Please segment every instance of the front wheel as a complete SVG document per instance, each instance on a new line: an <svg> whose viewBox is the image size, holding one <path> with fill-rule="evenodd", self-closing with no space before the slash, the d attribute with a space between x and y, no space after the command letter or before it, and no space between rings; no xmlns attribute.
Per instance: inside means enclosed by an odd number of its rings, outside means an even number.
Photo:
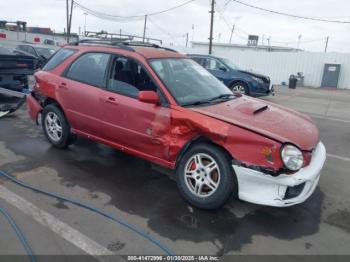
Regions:
<svg viewBox="0 0 350 262"><path fill-rule="evenodd" d="M238 83L233 83L230 88L234 93L239 93L243 95L248 95L249 93L248 87L245 83L241 82L236 82Z"/></svg>
<svg viewBox="0 0 350 262"><path fill-rule="evenodd" d="M176 179L179 190L185 199L194 206L204 209L215 209L219 208L225 204L229 197L234 195L237 191L237 185L234 172L231 164L230 158L219 148L213 145L212 144L201 144L196 144L186 152L180 161L177 170Z"/></svg>

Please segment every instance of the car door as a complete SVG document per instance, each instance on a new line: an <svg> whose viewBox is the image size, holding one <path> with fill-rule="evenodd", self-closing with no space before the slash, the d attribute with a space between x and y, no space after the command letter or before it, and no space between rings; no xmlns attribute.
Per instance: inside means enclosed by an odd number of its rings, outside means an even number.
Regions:
<svg viewBox="0 0 350 262"><path fill-rule="evenodd" d="M100 98L101 88L105 86L106 80L106 73L108 66L110 55L111 54L95 52L89 52L81 55L71 64L64 74L64 77L59 77L57 96L65 112L70 123L73 128L90 135L100 137L102 136L100 114Z"/></svg>
<svg viewBox="0 0 350 262"><path fill-rule="evenodd" d="M140 154L155 157L159 159L166 159L168 156L168 150L166 137L170 126L170 109L161 105L150 104L139 101L138 96L139 91L158 91L156 86L143 66L135 60L128 58L116 56L111 64L107 88L101 92L100 98L101 112L101 116L103 123L104 138L109 141L132 150L136 150ZM157 92L161 95L160 91Z"/></svg>

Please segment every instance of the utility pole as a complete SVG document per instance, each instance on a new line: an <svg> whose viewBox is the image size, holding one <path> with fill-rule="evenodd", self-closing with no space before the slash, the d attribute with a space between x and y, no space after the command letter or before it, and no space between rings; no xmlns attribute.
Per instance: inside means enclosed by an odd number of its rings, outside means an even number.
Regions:
<svg viewBox="0 0 350 262"><path fill-rule="evenodd" d="M209 43L209 54L212 54L212 50L213 34L213 28L214 20L214 16L215 10L214 12L215 6L215 0L212 0L211 5L211 11L208 12L211 14L210 30Z"/></svg>
<svg viewBox="0 0 350 262"><path fill-rule="evenodd" d="M68 34L67 39L67 41L69 44L69 40L71 32L72 19L73 9L73 0L71 0L70 12L69 21Z"/></svg>
<svg viewBox="0 0 350 262"><path fill-rule="evenodd" d="M232 43L232 39L235 27L235 25L234 23L231 31L231 33L229 43L231 44Z"/></svg>
<svg viewBox="0 0 350 262"><path fill-rule="evenodd" d="M66 0L66 26L67 37L66 39L68 44L69 41L68 34L69 28L68 30L69 26L69 0Z"/></svg>
<svg viewBox="0 0 350 262"><path fill-rule="evenodd" d="M147 13L145 16L144 25L143 38L143 42L145 42L146 33L147 19Z"/></svg>
<svg viewBox="0 0 350 262"><path fill-rule="evenodd" d="M188 47L188 45L189 33L187 31L186 36L186 47Z"/></svg>
<svg viewBox="0 0 350 262"><path fill-rule="evenodd" d="M329 36L327 36L326 40L325 49L325 53L326 53L328 48Z"/></svg>

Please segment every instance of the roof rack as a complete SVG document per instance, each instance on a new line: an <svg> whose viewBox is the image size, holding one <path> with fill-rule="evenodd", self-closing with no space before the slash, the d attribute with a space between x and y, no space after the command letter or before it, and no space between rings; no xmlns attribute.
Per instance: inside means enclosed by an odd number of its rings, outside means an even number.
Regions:
<svg viewBox="0 0 350 262"><path fill-rule="evenodd" d="M148 47L158 48L173 52L176 52L177 54L177 51L173 49L165 47L163 47L153 43L149 43L134 41L130 41L132 42L122 42L123 45L130 46Z"/></svg>
<svg viewBox="0 0 350 262"><path fill-rule="evenodd" d="M105 39L98 40L84 39L76 42L72 42L68 44L71 45L79 46L79 44L89 44L106 45L115 47L129 51L134 51L132 52L136 51L132 48L123 44L124 43L119 41L103 40Z"/></svg>
<svg viewBox="0 0 350 262"><path fill-rule="evenodd" d="M169 48L160 46L156 44L134 41L128 41L130 42L123 41L119 41L103 39L94 40L92 39L85 39L78 41L69 43L69 45L73 45L77 46L80 44L92 44L103 45L107 45L119 48L130 51L135 51L132 47L132 46L137 47L147 47L158 48L166 50L172 52L177 52L176 50Z"/></svg>

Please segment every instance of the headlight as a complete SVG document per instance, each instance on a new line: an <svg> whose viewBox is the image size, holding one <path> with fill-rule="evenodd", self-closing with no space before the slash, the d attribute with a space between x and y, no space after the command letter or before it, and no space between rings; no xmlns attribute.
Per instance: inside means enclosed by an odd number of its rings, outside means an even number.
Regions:
<svg viewBox="0 0 350 262"><path fill-rule="evenodd" d="M256 81L261 84L262 84L265 82L260 78L252 76L252 79Z"/></svg>
<svg viewBox="0 0 350 262"><path fill-rule="evenodd" d="M286 145L285 145L281 151L281 157L284 164L288 169L292 171L296 171L300 169L303 165L304 161L302 152L295 146L288 144Z"/></svg>

